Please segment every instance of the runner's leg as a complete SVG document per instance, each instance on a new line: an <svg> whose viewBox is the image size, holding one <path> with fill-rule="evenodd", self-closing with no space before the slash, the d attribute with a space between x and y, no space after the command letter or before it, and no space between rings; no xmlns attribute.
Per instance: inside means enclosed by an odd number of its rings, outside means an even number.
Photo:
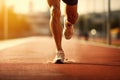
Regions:
<svg viewBox="0 0 120 80"><path fill-rule="evenodd" d="M63 50L61 45L62 37L62 26L60 22L61 11L60 10L60 0L48 0L48 3L50 7L51 18L50 21L50 27L53 37L54 37L57 48L58 52L60 50Z"/></svg>
<svg viewBox="0 0 120 80"><path fill-rule="evenodd" d="M65 31L64 32L65 38L69 40L69 38L70 40L73 34L73 24L75 24L78 17L77 8L77 4L75 5L70 5L66 4L66 9L64 21L64 25Z"/></svg>

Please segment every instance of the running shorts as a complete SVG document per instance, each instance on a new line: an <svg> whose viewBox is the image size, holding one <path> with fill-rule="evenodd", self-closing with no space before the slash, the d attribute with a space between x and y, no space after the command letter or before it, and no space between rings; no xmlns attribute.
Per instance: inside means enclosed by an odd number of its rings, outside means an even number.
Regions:
<svg viewBox="0 0 120 80"><path fill-rule="evenodd" d="M75 5L78 3L78 0L64 0L62 1L68 5L72 5L70 6Z"/></svg>

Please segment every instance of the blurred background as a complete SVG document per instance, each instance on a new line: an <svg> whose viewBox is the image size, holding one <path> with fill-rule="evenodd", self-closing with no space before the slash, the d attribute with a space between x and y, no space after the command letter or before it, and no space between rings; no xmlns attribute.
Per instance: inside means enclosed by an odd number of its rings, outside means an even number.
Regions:
<svg viewBox="0 0 120 80"><path fill-rule="evenodd" d="M27 37L32 36L47 36L51 37L51 34L49 28L49 18L50 20L49 8L47 4L47 0L0 0L0 41L5 40L19 38ZM90 41L107 44L110 45L120 46L120 0L77 0L79 1L78 5L78 9L79 17L77 22L75 25L75 29L74 38L76 38L82 40ZM64 9L65 5L61 0L61 10L62 14L61 17L61 22L63 25Z"/></svg>

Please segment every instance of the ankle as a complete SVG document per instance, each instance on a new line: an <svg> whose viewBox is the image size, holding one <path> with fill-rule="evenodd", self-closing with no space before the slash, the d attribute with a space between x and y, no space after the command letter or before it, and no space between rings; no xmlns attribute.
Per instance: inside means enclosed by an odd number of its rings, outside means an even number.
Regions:
<svg viewBox="0 0 120 80"><path fill-rule="evenodd" d="M64 53L64 51L62 50L58 50L58 53Z"/></svg>
<svg viewBox="0 0 120 80"><path fill-rule="evenodd" d="M73 26L73 24L68 21L66 21L65 24L66 24L66 28L69 28Z"/></svg>

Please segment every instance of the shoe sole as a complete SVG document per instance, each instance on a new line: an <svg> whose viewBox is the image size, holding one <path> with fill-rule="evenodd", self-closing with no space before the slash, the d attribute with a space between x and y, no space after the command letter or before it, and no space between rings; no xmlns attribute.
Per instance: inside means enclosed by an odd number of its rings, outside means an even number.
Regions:
<svg viewBox="0 0 120 80"><path fill-rule="evenodd" d="M60 60L56 60L55 63L56 64L65 64Z"/></svg>

